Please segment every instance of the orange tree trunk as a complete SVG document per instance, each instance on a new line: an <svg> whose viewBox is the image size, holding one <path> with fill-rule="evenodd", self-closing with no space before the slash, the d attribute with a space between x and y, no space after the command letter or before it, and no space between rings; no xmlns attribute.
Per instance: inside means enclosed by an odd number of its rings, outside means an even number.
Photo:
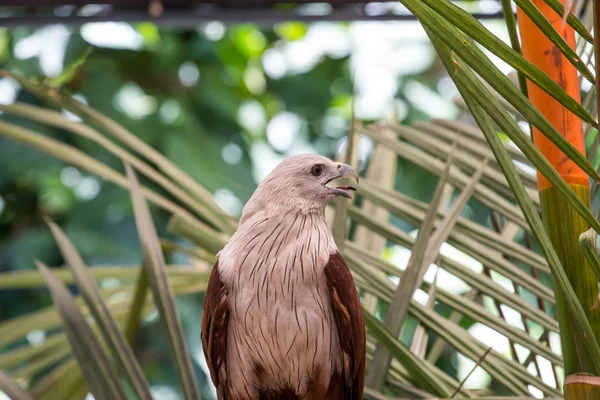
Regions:
<svg viewBox="0 0 600 400"><path fill-rule="evenodd" d="M542 175L538 173L538 184L543 219L555 247L572 285L585 311L597 338L600 338L600 309L597 305L598 299L598 287L597 280L592 270L587 264L578 243L579 235L588 228L587 224L573 209L564 198ZM577 71L562 54L525 14L518 8L517 13L519 28L522 40L522 50L524 57L536 65L552 78L573 98L580 101L580 89ZM528 82L528 95L532 103L537 107L565 138L583 153L585 152L583 128L581 120L532 83ZM572 376L582 373L591 373L593 368L582 342L582 338L575 325L571 320L562 293L556 292L557 313L560 326L562 347L565 363L565 375ZM533 139L535 144L565 180L584 202L589 204L590 189L588 176L553 144L538 130L533 128ZM573 29L567 25L561 27L562 17L550 8L544 0L531 0L571 46L575 48L575 37ZM588 399L581 395L581 380L568 379L565 383L565 399ZM594 398L600 399L600 393L595 392L596 388L585 387L592 390Z"/></svg>
<svg viewBox="0 0 600 400"><path fill-rule="evenodd" d="M522 50L524 57L536 65L552 78L572 97L576 100L580 100L580 89L577 71L561 52L545 35L519 8L517 13L522 42ZM550 96L532 83L528 81L528 94L531 101L564 136L568 141L585 154L584 139L582 121ZM589 187L588 175L566 156L548 139L539 130L533 128L533 139L535 144L568 183ZM533 0L533 2L573 48L575 47L575 37L573 29L567 25L561 30L561 17L542 0ZM541 191L550 187L550 183L538 172L538 186Z"/></svg>

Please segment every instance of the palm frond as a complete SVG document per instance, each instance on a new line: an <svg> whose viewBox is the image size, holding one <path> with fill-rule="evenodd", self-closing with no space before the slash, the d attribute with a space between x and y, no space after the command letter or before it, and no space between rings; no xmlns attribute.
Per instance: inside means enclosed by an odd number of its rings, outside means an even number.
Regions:
<svg viewBox="0 0 600 400"><path fill-rule="evenodd" d="M514 28L512 48L451 2L435 0L400 0L425 26L461 94L464 108L477 123L444 120L420 121L406 127L394 121L364 125L353 118L344 161L357 167L357 142L365 136L374 142L373 152L367 159L356 202L337 204L331 223L338 245L348 262L362 297L368 332L367 357L369 361L366 398L454 398L497 399L509 393L511 400L530 398L533 393L560 397L564 360L553 340L560 332L556 316L556 296L551 287L550 272L559 279L554 283L566 298L577 326L589 340L584 341L596 369L600 370L600 348L539 218L540 200L532 167L545 176L592 229L581 240L591 264L597 267L596 236L600 226L590 209L546 160L517 122L517 118L536 127L594 179L600 178L591 161L567 142L514 84L492 62L474 42L490 50L592 127L598 126L593 115L520 54ZM77 398L89 390L100 399L110 394L120 399L122 389L102 344L74 343L76 332L101 337L113 355L128 354L137 329L151 311L159 309L185 398L197 398L198 392L173 296L205 291L212 255L223 247L237 222L218 207L209 191L174 164L116 122L82 104L59 89L4 72L42 100L82 117L83 123L73 123L56 110L24 104L0 106L0 110L89 139L126 164L124 174L72 146L23 126L0 121L0 134L29 145L97 175L131 192L144 256L142 266L86 268L65 235L53 224L53 230L71 268L60 267L0 274L0 288L51 287L56 305L0 324L0 347L11 349L0 353L0 368L37 398ZM547 27L547 20L531 7L529 0L517 2L587 79L595 78L581 56L591 37L589 24L570 15L566 20L583 38L577 54ZM418 166L439 179L438 188L429 203L407 196L397 181L404 165ZM466 377L441 367L441 354L470 360L471 366L491 377L490 387L473 389ZM146 201L155 204L170 215L169 231L194 243L195 248L186 248L158 238ZM184 252L194 260L197 267L167 266L161 250ZM46 332L46 340L35 346L21 339L34 328ZM162 193L138 184L136 172L161 187ZM77 368L86 350L98 355L80 373ZM508 346L491 346L480 331L503 338ZM113 288L98 288L94 282L116 277L120 284ZM26 394L1 374L0 388ZM83 296L72 296L64 287L76 283ZM473 218L473 209L483 209L488 219ZM142 384L127 367L121 375ZM92 378L89 365L106 372ZM562 10L558 0L547 0L558 13ZM498 127L511 140L503 143L497 134ZM68 313L77 317L60 329ZM33 384L32 378L49 369L49 373ZM118 329L126 331L127 344Z"/></svg>

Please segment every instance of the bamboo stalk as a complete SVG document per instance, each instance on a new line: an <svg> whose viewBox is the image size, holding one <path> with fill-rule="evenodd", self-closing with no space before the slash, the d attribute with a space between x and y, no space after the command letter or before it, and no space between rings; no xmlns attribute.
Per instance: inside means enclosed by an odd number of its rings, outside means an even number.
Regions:
<svg viewBox="0 0 600 400"><path fill-rule="evenodd" d="M598 297L597 280L578 245L578 236L587 229L587 224L574 210L552 184L538 172L538 186L543 220L561 262L590 323L596 340L600 337L600 307L597 307ZM595 384L575 379L578 373L593 374L593 366L589 355L582 346L586 339L575 327L568 310L564 294L557 290L556 303L567 379L565 383L565 399L579 400L600 398L600 390L595 377L591 377ZM535 64L558 83L573 98L580 101L580 88L576 69L525 14L519 7L517 13L522 41L523 56ZM529 99L564 137L581 152L585 152L583 125L581 120L533 84L528 82ZM585 204L590 204L590 188L588 175L576 165L534 127L533 131L533 142ZM562 25L561 16L549 7L544 0L532 0L535 5L552 24L572 48L576 48L574 30L568 25Z"/></svg>
<svg viewBox="0 0 600 400"><path fill-rule="evenodd" d="M564 387L565 393L565 400L578 400L597 399L600 394L600 377L581 374L575 374L569 376L566 378Z"/></svg>

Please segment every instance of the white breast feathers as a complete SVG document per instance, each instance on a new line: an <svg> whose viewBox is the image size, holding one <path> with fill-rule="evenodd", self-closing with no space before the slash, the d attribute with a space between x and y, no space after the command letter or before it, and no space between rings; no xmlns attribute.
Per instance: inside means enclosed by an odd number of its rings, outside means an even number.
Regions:
<svg viewBox="0 0 600 400"><path fill-rule="evenodd" d="M329 379L332 374L341 369L341 354L337 330L331 308L324 270L331 254L337 251L332 235L323 217L315 213L269 217L266 212L258 212L245 222L219 255L219 270L221 280L228 290L230 315L227 339L227 374L234 396L252 399L258 398L258 390L267 390L276 393L283 390L291 390L301 397L306 393L307 387L317 380Z"/></svg>

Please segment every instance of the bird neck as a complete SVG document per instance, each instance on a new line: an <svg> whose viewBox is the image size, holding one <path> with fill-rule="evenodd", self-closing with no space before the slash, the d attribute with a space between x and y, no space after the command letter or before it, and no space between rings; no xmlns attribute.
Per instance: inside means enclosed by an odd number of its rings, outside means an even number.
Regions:
<svg viewBox="0 0 600 400"><path fill-rule="evenodd" d="M292 196L287 196L282 195L275 198L266 199L261 196L254 196L248 202L244 208L240 221L240 225L249 220L258 213L263 214L270 219L287 218L293 218L298 215L303 216L312 215L314 217L325 220L325 213L326 203L308 198Z"/></svg>
<svg viewBox="0 0 600 400"><path fill-rule="evenodd" d="M280 204L274 206L255 208L244 210L242 217L240 220L239 228L252 225L256 220L268 220L270 224L276 224L292 220L303 220L310 221L314 224L319 224L327 225L325 217L325 207L318 209L314 209L287 207Z"/></svg>

